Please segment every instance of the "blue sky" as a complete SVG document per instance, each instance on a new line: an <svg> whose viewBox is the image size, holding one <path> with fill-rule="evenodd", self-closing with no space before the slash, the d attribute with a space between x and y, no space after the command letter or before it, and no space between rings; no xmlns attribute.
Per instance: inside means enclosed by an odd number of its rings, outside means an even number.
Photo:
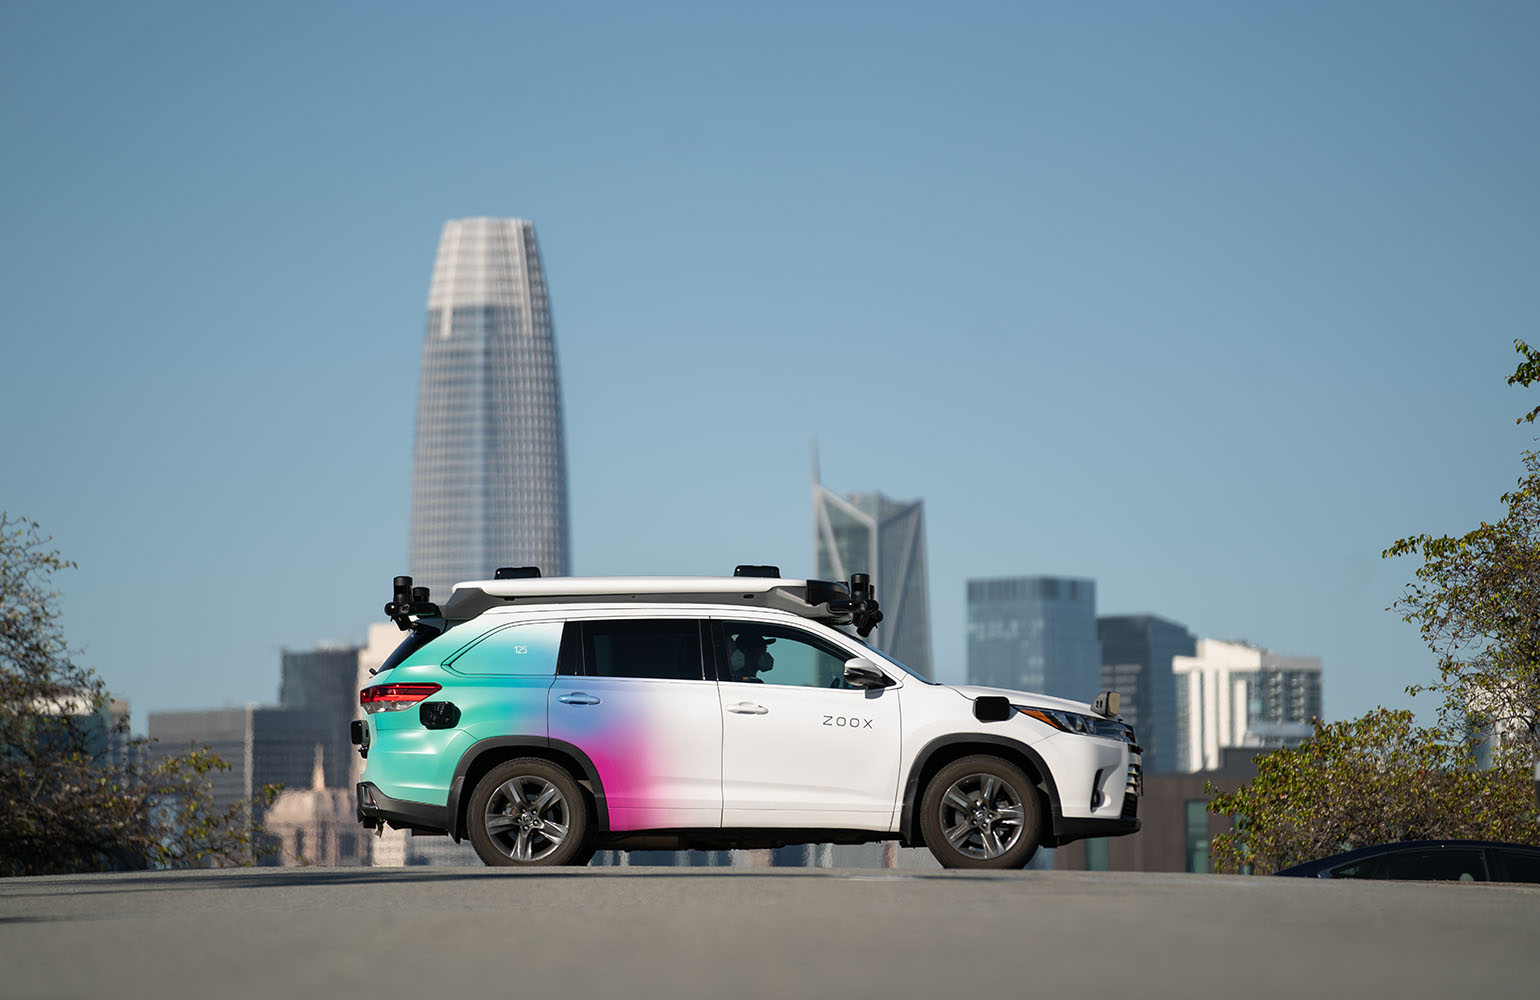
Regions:
<svg viewBox="0 0 1540 1000"><path fill-rule="evenodd" d="M549 276L566 403L576 573L718 573L746 560L810 570L810 446L816 436L827 485L926 500L936 664L943 680L962 678L967 578L1046 573L1095 577L1103 613L1158 612L1198 632L1324 658L1328 716L1409 703L1401 689L1433 672L1412 628L1385 611L1415 567L1378 554L1410 532L1458 532L1496 515L1535 432L1512 421L1537 401L1503 384L1540 305L1540 62L1532 58L1540 11L1531 4L1116 4L440 5L45 3L0 8L0 337L0 509L37 519L80 568L59 579L67 634L143 721L148 710L276 701L279 648L361 639L404 565L415 386L430 266L444 219L491 214L535 221Z"/></svg>

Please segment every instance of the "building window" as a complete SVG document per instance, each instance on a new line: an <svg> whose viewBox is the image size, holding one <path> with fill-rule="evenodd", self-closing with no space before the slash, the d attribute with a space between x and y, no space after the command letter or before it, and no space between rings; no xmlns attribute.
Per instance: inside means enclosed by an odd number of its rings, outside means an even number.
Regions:
<svg viewBox="0 0 1540 1000"><path fill-rule="evenodd" d="M1206 800L1187 800L1186 807L1186 868L1187 872L1204 873L1209 872L1209 842L1207 804Z"/></svg>
<svg viewBox="0 0 1540 1000"><path fill-rule="evenodd" d="M1085 840L1086 871L1104 871L1109 870L1109 851L1107 838L1093 838Z"/></svg>

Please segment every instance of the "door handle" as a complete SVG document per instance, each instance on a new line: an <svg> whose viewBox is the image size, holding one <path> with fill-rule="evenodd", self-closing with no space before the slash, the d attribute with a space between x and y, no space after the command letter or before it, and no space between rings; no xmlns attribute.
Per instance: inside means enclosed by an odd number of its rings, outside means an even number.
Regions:
<svg viewBox="0 0 1540 1000"><path fill-rule="evenodd" d="M741 702L726 706L726 711L737 714L748 714L761 715L768 714L768 709L761 705L749 702Z"/></svg>
<svg viewBox="0 0 1540 1000"><path fill-rule="evenodd" d="M594 705L600 703L600 699L596 697L583 692L572 692L558 697L558 701L563 704L580 705Z"/></svg>

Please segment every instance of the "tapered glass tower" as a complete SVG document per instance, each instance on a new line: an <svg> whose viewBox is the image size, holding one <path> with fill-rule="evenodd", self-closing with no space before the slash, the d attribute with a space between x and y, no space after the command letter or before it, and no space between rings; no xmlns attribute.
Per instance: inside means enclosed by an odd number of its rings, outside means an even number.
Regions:
<svg viewBox="0 0 1540 1000"><path fill-rule="evenodd" d="M880 493L856 493L843 497L819 483L815 468L813 494L815 572L818 578L846 580L856 572L870 574L884 618L868 641L923 674L930 674L931 658L925 542L922 501L895 501Z"/></svg>
<svg viewBox="0 0 1540 1000"><path fill-rule="evenodd" d="M568 574L568 503L562 406L548 295L533 225L525 220L478 218L446 222L440 241L430 289L419 388L412 487L409 570L416 584L430 587L435 600L444 600L456 581L489 578L499 566L538 566L546 577Z"/></svg>

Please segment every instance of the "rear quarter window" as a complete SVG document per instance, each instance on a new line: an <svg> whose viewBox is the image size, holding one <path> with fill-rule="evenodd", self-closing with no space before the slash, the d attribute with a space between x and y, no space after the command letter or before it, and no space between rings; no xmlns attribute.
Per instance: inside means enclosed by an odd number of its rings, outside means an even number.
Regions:
<svg viewBox="0 0 1540 1000"><path fill-rule="evenodd" d="M455 655L446 665L462 675L554 676L560 651L564 625L562 621L515 624L492 631Z"/></svg>

